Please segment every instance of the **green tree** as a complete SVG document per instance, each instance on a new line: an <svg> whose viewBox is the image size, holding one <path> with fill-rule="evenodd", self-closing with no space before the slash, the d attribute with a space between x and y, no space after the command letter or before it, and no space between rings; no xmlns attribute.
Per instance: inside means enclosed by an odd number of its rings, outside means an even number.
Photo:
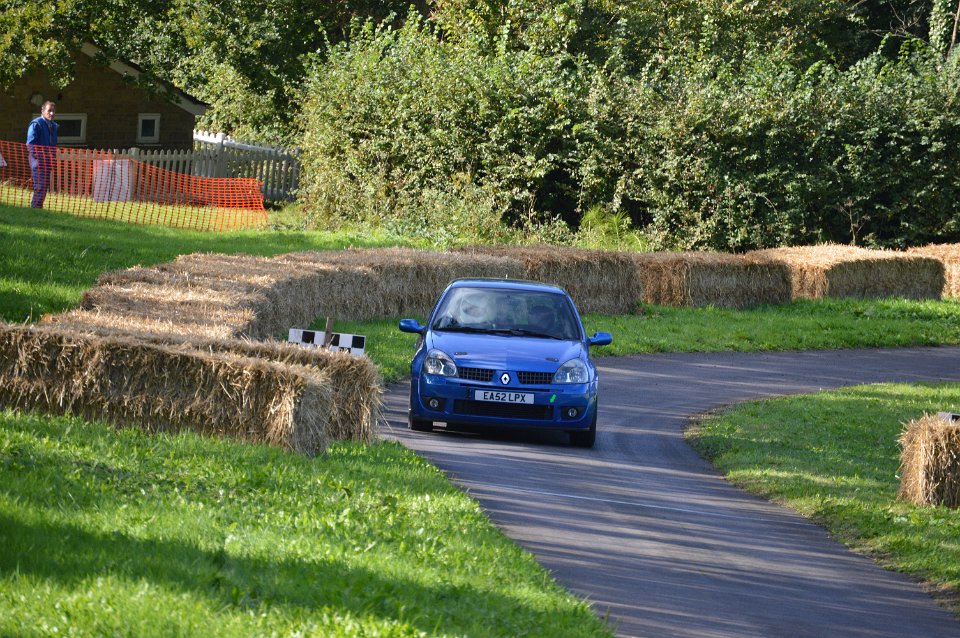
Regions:
<svg viewBox="0 0 960 638"><path fill-rule="evenodd" d="M296 98L306 73L305 57L343 38L354 18L383 20L397 11L405 11L409 1L346 0L335 3L295 0L67 0L51 4L37 0L0 0L0 24L7 36L0 40L0 84L8 85L32 68L43 68L62 86L72 79L71 53L88 41L98 46L108 57L134 61L150 75L173 82L194 95L214 106L206 124L227 131L273 138L287 137L299 111Z"/></svg>

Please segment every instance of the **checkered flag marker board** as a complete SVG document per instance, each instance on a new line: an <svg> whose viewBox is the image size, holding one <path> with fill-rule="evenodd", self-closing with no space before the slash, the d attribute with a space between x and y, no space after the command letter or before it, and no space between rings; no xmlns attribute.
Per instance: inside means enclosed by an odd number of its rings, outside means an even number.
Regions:
<svg viewBox="0 0 960 638"><path fill-rule="evenodd" d="M334 351L345 351L358 356L364 355L366 336L359 335L332 333L331 342L328 349ZM289 330L288 341L310 347L323 347L324 331L303 330L293 328Z"/></svg>

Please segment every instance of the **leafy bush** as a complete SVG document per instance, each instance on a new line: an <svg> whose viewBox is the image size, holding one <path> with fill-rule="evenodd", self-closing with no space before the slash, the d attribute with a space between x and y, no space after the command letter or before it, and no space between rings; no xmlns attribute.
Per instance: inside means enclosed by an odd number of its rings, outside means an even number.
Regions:
<svg viewBox="0 0 960 638"><path fill-rule="evenodd" d="M441 2L431 24L412 12L402 27L365 25L314 65L306 92L303 203L319 221L360 221L416 234L438 244L506 236L499 224L552 241L619 242L633 231L623 221L643 230L652 248L742 250L826 241L895 247L960 239L960 175L951 168L960 165L960 108L957 58L949 61L917 40L907 40L896 60L876 53L847 68L825 61L810 63L830 26L847 19L836 3L809 1L830 9L825 17L762 11L752 19L709 3L700 23L693 24L690 12L673 7L662 49L655 48L652 34L638 28L653 19L654 5L571 0L547 6L541 0L451 1ZM611 226L582 218L591 209L618 220ZM686 24L701 39L682 41L678 24Z"/></svg>
<svg viewBox="0 0 960 638"><path fill-rule="evenodd" d="M543 210L573 210L568 202L576 196L570 181L574 123L582 119L580 93L585 83L573 59L547 58L528 51L501 48L491 55L477 47L439 40L434 30L412 14L402 28L366 26L314 68L305 99L304 173L300 184L304 203L319 219L356 219L403 225L413 224L425 209L418 202L422 194L434 202L444 198L462 198L468 192L476 215L498 222L503 216L520 225L536 225L554 217Z"/></svg>
<svg viewBox="0 0 960 638"><path fill-rule="evenodd" d="M645 121L626 130L624 144L643 150L631 158L623 174L620 196L634 205L659 247L734 250L825 241L895 247L960 239L960 175L950 167L960 166L960 104L957 100L957 65L943 65L924 51L909 50L899 61L888 62L876 54L843 72L823 63L802 72L788 61L755 52L738 64L710 59L691 65L685 57L645 74L621 109L647 115Z"/></svg>

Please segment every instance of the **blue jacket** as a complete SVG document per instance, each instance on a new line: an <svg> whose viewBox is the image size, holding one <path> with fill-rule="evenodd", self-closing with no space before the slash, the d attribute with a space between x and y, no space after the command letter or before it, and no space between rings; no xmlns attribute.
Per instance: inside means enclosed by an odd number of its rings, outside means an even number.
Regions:
<svg viewBox="0 0 960 638"><path fill-rule="evenodd" d="M27 133L27 143L29 147L30 164L32 168L36 168L43 159L44 166L52 164L56 152L49 149L41 149L36 147L56 147L58 123L50 122L53 126L48 126L48 122L40 115L30 122Z"/></svg>

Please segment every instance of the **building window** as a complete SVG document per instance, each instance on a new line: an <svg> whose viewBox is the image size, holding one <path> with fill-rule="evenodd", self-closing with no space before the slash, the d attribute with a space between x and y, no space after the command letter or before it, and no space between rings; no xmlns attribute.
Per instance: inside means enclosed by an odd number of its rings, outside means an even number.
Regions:
<svg viewBox="0 0 960 638"><path fill-rule="evenodd" d="M160 129L160 114L152 113L140 113L138 117L137 143L144 144L158 144L160 140L159 127Z"/></svg>
<svg viewBox="0 0 960 638"><path fill-rule="evenodd" d="M84 144L86 141L87 125L87 114L67 113L57 113L55 120L58 125L58 144Z"/></svg>

